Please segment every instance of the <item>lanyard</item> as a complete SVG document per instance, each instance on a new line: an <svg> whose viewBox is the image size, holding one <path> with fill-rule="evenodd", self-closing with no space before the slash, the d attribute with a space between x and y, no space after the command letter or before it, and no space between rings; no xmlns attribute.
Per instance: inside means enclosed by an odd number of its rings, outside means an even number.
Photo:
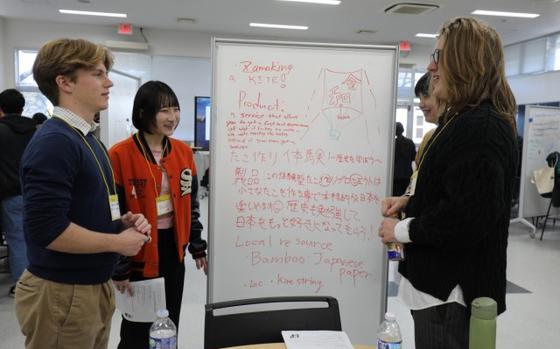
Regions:
<svg viewBox="0 0 560 349"><path fill-rule="evenodd" d="M104 172L100 162L91 146L87 141L82 133L73 127L65 120L59 117L55 116L54 117L62 121L66 124L78 134L82 139L85 144L89 149L95 160L98 166L98 169L101 175L105 185L107 192L108 196L111 196L109 186ZM104 154L111 172L113 188L115 194L117 193L116 189L113 170L107 152L103 151ZM93 138L103 150L103 147L100 142L95 136Z"/></svg>
<svg viewBox="0 0 560 349"><path fill-rule="evenodd" d="M159 195L159 191L157 185L157 184L154 173L152 171L151 166L148 160L147 155L146 149L145 149L139 136L139 133L136 133L135 136L140 146L148 169L150 173L154 183L154 188L156 192L156 197L160 196ZM162 152L162 159L165 155L165 152L167 147L167 138Z"/></svg>

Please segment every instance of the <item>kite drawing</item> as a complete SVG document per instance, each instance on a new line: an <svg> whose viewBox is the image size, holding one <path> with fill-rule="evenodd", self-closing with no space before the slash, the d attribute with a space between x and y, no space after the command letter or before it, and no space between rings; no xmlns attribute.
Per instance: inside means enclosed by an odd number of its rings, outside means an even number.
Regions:
<svg viewBox="0 0 560 349"><path fill-rule="evenodd" d="M321 120L326 121L328 128L328 137L332 140L338 140L348 126L356 122L362 122L365 130L368 143L370 143L368 121L373 115L364 115L365 110L371 110L371 108L364 108L369 102L375 109L375 98L366 71L362 69L344 72L324 68L320 71L318 79L320 90L317 94L317 89L313 92L308 110L313 116L310 125ZM306 136L307 132L302 137Z"/></svg>

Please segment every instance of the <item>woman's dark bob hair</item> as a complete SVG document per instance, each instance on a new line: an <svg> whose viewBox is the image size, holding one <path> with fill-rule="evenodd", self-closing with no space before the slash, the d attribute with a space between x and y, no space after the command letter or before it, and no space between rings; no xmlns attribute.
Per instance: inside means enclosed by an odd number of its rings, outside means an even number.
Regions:
<svg viewBox="0 0 560 349"><path fill-rule="evenodd" d="M157 114L162 108L173 107L180 108L178 98L172 89L166 84L160 81L148 81L140 87L135 96L132 112L132 123L139 131L150 133L150 129L156 125L155 120Z"/></svg>

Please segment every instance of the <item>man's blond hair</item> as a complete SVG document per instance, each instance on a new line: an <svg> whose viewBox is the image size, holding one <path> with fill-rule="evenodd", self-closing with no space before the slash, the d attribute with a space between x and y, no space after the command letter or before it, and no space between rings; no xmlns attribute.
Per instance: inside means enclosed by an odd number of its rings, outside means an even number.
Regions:
<svg viewBox="0 0 560 349"><path fill-rule="evenodd" d="M59 90L56 81L56 77L60 75L67 76L74 82L76 76L77 69L92 69L101 62L108 71L113 66L113 57L110 51L106 47L81 39L58 39L45 43L39 51L33 66L33 75L41 92L56 106L59 104Z"/></svg>

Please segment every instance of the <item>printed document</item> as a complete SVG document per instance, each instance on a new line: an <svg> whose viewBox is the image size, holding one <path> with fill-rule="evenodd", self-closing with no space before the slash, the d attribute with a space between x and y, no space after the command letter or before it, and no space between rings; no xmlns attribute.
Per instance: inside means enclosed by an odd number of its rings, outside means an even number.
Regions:
<svg viewBox="0 0 560 349"><path fill-rule="evenodd" d="M342 331L281 331L287 349L354 349L346 333Z"/></svg>
<svg viewBox="0 0 560 349"><path fill-rule="evenodd" d="M115 292L116 306L126 320L136 322L153 322L157 318L156 314L157 310L166 308L165 291L164 278L154 279L132 282L133 296L129 296L128 292L120 293L115 287Z"/></svg>

